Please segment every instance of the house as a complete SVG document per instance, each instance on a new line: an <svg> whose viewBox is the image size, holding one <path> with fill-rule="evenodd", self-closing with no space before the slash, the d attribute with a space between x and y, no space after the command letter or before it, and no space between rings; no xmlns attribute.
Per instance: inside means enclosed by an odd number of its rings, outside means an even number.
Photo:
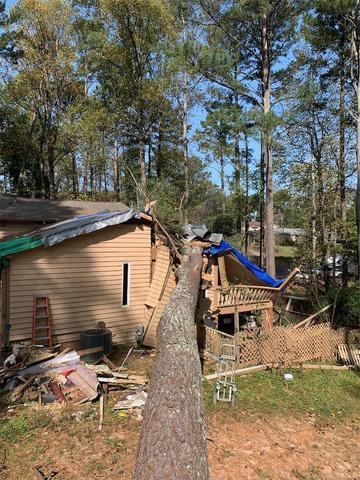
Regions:
<svg viewBox="0 0 360 480"><path fill-rule="evenodd" d="M40 228L30 233L7 238L0 241L1 288L0 315L1 320L0 337L2 346L12 342L32 342L33 301L36 296L46 296L48 300L53 341L57 343L78 342L82 331L96 328L99 321L112 331L114 341L120 343L134 343L137 330L142 329L143 343L148 346L156 346L156 329L163 311L176 284L175 271L175 256L167 245L168 235L162 236L161 225L153 220L152 216L125 207L120 210L78 216ZM226 323L236 332L241 328L241 315L247 312L261 311L266 313L266 325L271 327L273 301L285 288L296 272L284 280L274 280L235 249L222 240L222 236L212 234L205 240L200 238L204 251L201 293L197 318L203 321L209 319L213 322L216 329L226 331ZM196 233L192 241L197 242L198 238Z"/></svg>
<svg viewBox="0 0 360 480"><path fill-rule="evenodd" d="M127 207L121 202L66 201L62 200L37 199L0 196L0 239L10 236L26 233L42 226L66 220L75 216L86 215L101 212L119 211Z"/></svg>
<svg viewBox="0 0 360 480"><path fill-rule="evenodd" d="M80 341L80 332L96 327L100 320L112 331L114 341L122 343L134 343L137 327L147 327L149 318L158 319L173 288L163 289L163 283L169 284L170 279L175 282L172 270L168 272L170 261L169 250L154 232L152 216L127 208L120 211L80 216L42 228L32 233L0 241L1 277L1 345L11 342L31 342L32 336L33 299L37 295L48 296L53 342L60 343ZM150 342L154 341L154 331L149 327L146 332ZM163 302L162 306L158 305L160 298Z"/></svg>

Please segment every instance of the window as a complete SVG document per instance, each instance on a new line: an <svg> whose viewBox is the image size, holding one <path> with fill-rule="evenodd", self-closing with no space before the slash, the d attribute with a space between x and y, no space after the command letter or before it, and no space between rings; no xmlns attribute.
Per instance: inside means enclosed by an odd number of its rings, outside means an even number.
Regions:
<svg viewBox="0 0 360 480"><path fill-rule="evenodd" d="M123 263L122 268L122 279L121 300L121 305L124 306L129 306L130 302L130 264L128 263Z"/></svg>

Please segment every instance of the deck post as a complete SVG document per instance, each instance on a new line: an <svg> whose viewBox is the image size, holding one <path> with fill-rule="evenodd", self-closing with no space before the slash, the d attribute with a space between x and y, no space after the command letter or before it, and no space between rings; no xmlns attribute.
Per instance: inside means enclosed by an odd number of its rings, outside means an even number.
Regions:
<svg viewBox="0 0 360 480"><path fill-rule="evenodd" d="M265 311L266 313L266 322L269 329L272 329L273 325L273 302L270 302L268 306Z"/></svg>
<svg viewBox="0 0 360 480"><path fill-rule="evenodd" d="M239 332L240 328L239 319L239 313L236 309L235 307L234 318L234 330L236 332L234 333Z"/></svg>

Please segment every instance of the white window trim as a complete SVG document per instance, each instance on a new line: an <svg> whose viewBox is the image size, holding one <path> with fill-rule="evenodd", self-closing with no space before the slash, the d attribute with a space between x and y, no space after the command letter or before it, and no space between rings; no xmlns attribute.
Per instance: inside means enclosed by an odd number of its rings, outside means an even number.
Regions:
<svg viewBox="0 0 360 480"><path fill-rule="evenodd" d="M131 263L129 262L123 262L122 265L122 272L121 291L121 306L125 308L130 306L130 299L131 273ZM127 288L127 304L123 304L124 283L124 265L126 264L128 265L128 269Z"/></svg>

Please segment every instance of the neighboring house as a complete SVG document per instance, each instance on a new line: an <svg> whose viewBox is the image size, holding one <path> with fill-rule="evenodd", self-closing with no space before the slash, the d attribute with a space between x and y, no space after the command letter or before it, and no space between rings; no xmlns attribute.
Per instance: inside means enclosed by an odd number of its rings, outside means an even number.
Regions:
<svg viewBox="0 0 360 480"><path fill-rule="evenodd" d="M81 201L72 201L24 198L0 196L0 239L10 236L27 233L42 226L69 219L75 216L84 215L101 212L110 212L124 209L126 206L120 202L103 202Z"/></svg>
<svg viewBox="0 0 360 480"><path fill-rule="evenodd" d="M294 243L301 237L305 235L305 230L300 228L282 227L276 227L274 230L275 235L278 236L278 244L283 244Z"/></svg>
<svg viewBox="0 0 360 480"><path fill-rule="evenodd" d="M74 342L80 340L80 332L96 327L100 320L112 331L114 341L122 343L134 343L137 327L147 327L150 318L154 319L156 324L172 288L162 288L175 283L173 272L168 270L172 264L168 250L158 237L153 235L153 221L151 216L127 208L120 211L78 217L43 228L34 233L0 241L0 253L2 269L1 316L1 336L2 346L6 341L32 341L33 295L48 295L53 342ZM148 344L155 344L155 332L149 327L147 331Z"/></svg>

